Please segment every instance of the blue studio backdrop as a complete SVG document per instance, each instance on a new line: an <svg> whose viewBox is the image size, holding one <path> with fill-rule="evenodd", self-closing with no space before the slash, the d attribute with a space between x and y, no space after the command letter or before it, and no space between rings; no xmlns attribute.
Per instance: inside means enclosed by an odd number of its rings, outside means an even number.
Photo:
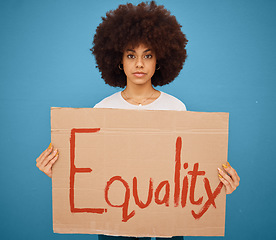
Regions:
<svg viewBox="0 0 276 240"><path fill-rule="evenodd" d="M105 97L119 90L105 84L95 66L95 60L89 51L96 28L107 11L115 8L126 0L46 0L0 0L1 33L0 44L0 53L1 145L0 238L4 240L13 239L46 239L97 239L97 235L54 234L52 228L51 179L37 169L35 160L50 143L50 107L92 107ZM226 223L226 234L224 239L275 239L275 210L276 194L274 173L276 168L275 132L276 82L275 84L276 0L158 0L157 4L164 4L178 20L189 41L187 46L188 58L181 73L174 82L158 89L175 96L184 102L190 111L220 112L230 112L229 160L241 177L240 187L231 195L227 196ZM185 237L185 239L201 239L204 237ZM210 237L207 239L223 239L219 237ZM140 1L128 1L136 4Z"/></svg>

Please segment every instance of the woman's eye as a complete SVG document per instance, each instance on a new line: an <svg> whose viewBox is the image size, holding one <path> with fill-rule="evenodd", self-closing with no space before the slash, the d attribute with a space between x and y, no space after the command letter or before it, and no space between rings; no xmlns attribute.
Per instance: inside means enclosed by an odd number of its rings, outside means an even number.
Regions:
<svg viewBox="0 0 276 240"><path fill-rule="evenodd" d="M153 57L151 56L153 55L149 54L144 57L147 59L151 59Z"/></svg>
<svg viewBox="0 0 276 240"><path fill-rule="evenodd" d="M128 53L127 58L132 59L136 58L135 57L134 55L130 54L129 55Z"/></svg>

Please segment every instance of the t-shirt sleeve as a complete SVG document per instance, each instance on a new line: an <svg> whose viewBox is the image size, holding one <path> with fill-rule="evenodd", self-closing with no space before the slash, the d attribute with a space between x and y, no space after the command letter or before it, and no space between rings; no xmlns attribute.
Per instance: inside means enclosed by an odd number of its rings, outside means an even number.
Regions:
<svg viewBox="0 0 276 240"><path fill-rule="evenodd" d="M119 95L121 93L116 93L110 96L105 98L94 106L94 108L120 108L119 106L121 105Z"/></svg>
<svg viewBox="0 0 276 240"><path fill-rule="evenodd" d="M179 107L179 111L187 111L187 109L184 103L182 101Z"/></svg>
<svg viewBox="0 0 276 240"><path fill-rule="evenodd" d="M163 93L162 97L158 103L159 106L166 110L168 110L185 111L186 111L186 107L184 103L175 97L166 93Z"/></svg>

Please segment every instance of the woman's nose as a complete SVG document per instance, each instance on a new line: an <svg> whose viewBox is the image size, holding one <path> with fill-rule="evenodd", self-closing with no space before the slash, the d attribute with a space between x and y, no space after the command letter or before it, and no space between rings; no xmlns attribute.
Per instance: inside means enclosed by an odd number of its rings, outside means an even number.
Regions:
<svg viewBox="0 0 276 240"><path fill-rule="evenodd" d="M136 63L136 67L139 68L144 67L143 59L139 57L138 56Z"/></svg>

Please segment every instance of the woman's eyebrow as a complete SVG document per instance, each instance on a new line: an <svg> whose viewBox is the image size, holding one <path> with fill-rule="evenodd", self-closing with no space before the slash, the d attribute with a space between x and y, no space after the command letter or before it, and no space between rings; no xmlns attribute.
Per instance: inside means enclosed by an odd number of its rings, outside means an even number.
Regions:
<svg viewBox="0 0 276 240"><path fill-rule="evenodd" d="M128 49L125 51L130 52L134 52L135 54L136 51L132 49ZM151 51L151 49L148 49L143 52L145 53Z"/></svg>
<svg viewBox="0 0 276 240"><path fill-rule="evenodd" d="M148 49L143 52L145 53L151 51L151 49Z"/></svg>

